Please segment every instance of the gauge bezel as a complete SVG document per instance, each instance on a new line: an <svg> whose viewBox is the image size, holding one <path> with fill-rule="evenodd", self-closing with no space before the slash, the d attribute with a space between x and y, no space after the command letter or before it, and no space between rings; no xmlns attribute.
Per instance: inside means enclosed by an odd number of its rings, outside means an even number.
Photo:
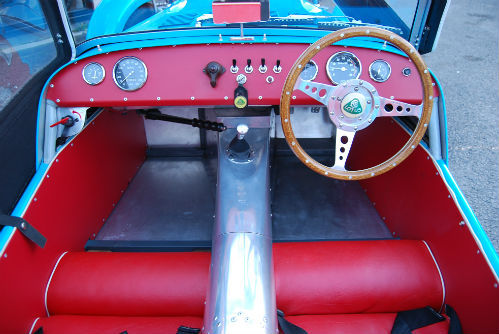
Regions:
<svg viewBox="0 0 499 334"><path fill-rule="evenodd" d="M94 86L100 84L104 79L106 75L106 73L105 69L103 65L97 62L90 62L84 66L82 70L82 76L85 82L90 85ZM97 65L102 69L103 73L102 78L96 83L89 82L85 76L85 70L89 65L93 65L93 64Z"/></svg>
<svg viewBox="0 0 499 334"><path fill-rule="evenodd" d="M117 61L113 67L113 72L112 70L113 78L113 79L117 87L125 91L135 91L143 87L145 84L148 78L148 72L147 67L144 62L140 59L136 57L132 56L126 56L121 58ZM141 63L144 67L145 71L145 77L143 82L136 88L131 89L123 88L118 82L116 78L115 73L117 67L124 59L134 59Z"/></svg>
<svg viewBox="0 0 499 334"><path fill-rule="evenodd" d="M392 71L391 66L386 60L382 59L376 59L370 64L368 72L370 77L373 81L378 82L380 83L385 82L390 78L391 74ZM371 73L371 70L372 66L377 62L384 62L388 67L389 71L387 75L386 79L382 80L375 79Z"/></svg>
<svg viewBox="0 0 499 334"><path fill-rule="evenodd" d="M350 78L353 79L358 79L360 76L362 72L362 64L360 60L356 55L351 52L347 51L341 51L337 52L331 56L329 58L326 64L326 73L329 79L333 84L338 85L342 82L337 82L333 80L329 71L329 65L332 59L336 56L340 54L347 54L356 59L359 65L359 70L358 75L354 78Z"/></svg>
<svg viewBox="0 0 499 334"><path fill-rule="evenodd" d="M315 68L315 72L312 78L310 79L303 79L301 78L301 74L302 74L304 69L303 68L301 73L300 71L300 79L304 81L311 81L315 79L317 77L319 69L317 64L314 60L310 60L309 62L310 64L310 62L314 64Z"/></svg>

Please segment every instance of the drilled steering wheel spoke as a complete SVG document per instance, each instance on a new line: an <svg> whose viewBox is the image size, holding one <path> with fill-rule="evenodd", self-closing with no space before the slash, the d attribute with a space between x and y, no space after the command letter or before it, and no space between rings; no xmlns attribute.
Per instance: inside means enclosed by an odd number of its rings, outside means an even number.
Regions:
<svg viewBox="0 0 499 334"><path fill-rule="evenodd" d="M337 128L336 131L335 159L335 162L332 168L339 170L345 170L345 164L348 157L353 140L356 132L354 131L347 131Z"/></svg>
<svg viewBox="0 0 499 334"><path fill-rule="evenodd" d="M403 102L388 98L380 97L380 111L379 116L382 117L408 116L415 116L420 118L422 111L422 105L415 105Z"/></svg>
<svg viewBox="0 0 499 334"><path fill-rule="evenodd" d="M305 81L300 78L298 78L296 83L294 87L295 90L299 90L321 103L327 106L328 99L331 95L335 87L330 85L319 83L311 81Z"/></svg>

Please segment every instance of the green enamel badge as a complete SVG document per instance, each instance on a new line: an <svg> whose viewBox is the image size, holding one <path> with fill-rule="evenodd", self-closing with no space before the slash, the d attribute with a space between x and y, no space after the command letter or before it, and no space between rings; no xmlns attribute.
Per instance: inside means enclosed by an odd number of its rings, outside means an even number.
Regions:
<svg viewBox="0 0 499 334"><path fill-rule="evenodd" d="M360 114L363 112L362 106L360 100L357 98L353 98L352 100L347 103L343 106L343 110L348 113L353 114L355 115Z"/></svg>

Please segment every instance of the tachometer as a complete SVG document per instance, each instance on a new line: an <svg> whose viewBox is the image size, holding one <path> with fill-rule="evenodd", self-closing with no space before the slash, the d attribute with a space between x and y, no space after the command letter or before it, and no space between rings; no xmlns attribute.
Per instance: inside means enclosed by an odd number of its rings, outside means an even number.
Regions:
<svg viewBox="0 0 499 334"><path fill-rule="evenodd" d="M86 64L82 71L82 75L85 82L90 85L96 85L100 83L104 80L105 74L105 70L104 68L101 64L94 62L93 62Z"/></svg>
<svg viewBox="0 0 499 334"><path fill-rule="evenodd" d="M315 79L317 75L318 71L318 68L316 63L312 60L310 60L305 66L302 71L300 75L300 78L305 81L310 81Z"/></svg>
<svg viewBox="0 0 499 334"><path fill-rule="evenodd" d="M331 56L328 60L326 67L326 71L329 78L334 84L339 84L342 82L352 79L356 79L360 76L361 70L361 64L358 58L353 54L349 52L343 51L335 54Z"/></svg>
<svg viewBox="0 0 499 334"><path fill-rule="evenodd" d="M115 65L113 69L113 78L117 86L123 90L129 91L133 91L138 89L142 87L145 83L147 79L147 69L145 64L139 59L135 57L129 57L129 56L120 59Z"/></svg>
<svg viewBox="0 0 499 334"><path fill-rule="evenodd" d="M385 82L390 77L391 73L391 67L387 61L379 59L372 62L369 68L369 74L371 78L372 79L377 82Z"/></svg>

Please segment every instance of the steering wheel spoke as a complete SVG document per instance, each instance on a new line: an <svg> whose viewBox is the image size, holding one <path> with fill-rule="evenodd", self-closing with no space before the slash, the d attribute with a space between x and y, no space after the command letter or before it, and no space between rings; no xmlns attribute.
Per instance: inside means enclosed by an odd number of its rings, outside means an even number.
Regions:
<svg viewBox="0 0 499 334"><path fill-rule="evenodd" d="M422 105L415 105L383 97L380 97L380 112L378 116L383 117L408 116L415 116L419 118L421 117L422 109Z"/></svg>
<svg viewBox="0 0 499 334"><path fill-rule="evenodd" d="M309 81L302 80L301 78L298 78L296 83L294 87L295 90L299 90L321 103L326 106L328 99L331 95L335 88L335 87L330 85Z"/></svg>
<svg viewBox="0 0 499 334"><path fill-rule="evenodd" d="M356 133L355 131L347 131L337 128L336 131L335 159L335 162L332 168L338 170L342 170L342 171L346 170L345 168L345 164L349 154L354 137Z"/></svg>

